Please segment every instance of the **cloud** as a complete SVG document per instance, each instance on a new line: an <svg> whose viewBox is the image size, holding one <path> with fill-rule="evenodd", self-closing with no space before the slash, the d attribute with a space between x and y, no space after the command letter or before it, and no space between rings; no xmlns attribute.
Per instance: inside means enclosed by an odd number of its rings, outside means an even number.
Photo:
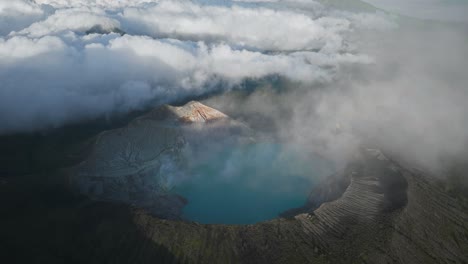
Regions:
<svg viewBox="0 0 468 264"><path fill-rule="evenodd" d="M120 24L117 20L107 17L106 13L101 9L95 8L81 7L83 8L73 8L62 10L58 10L52 15L51 15L44 20L39 22L36 22L21 31L12 33L11 35L27 35L28 37L35 38L44 36L60 34L67 31L80 32L84 33L94 27L98 26L101 30L109 32L115 29L120 28Z"/></svg>
<svg viewBox="0 0 468 264"><path fill-rule="evenodd" d="M245 80L265 80L271 87L279 84L266 81L273 76L286 80L282 93L266 92L259 88L247 98L230 97L222 103L211 101L214 105L243 118L251 118L253 125L271 121L265 126L273 129L276 136L295 145L315 150L343 165L361 145L377 145L391 152L433 168L442 168L441 156L463 156L467 143L468 119L466 77L466 26L462 24L453 24L449 27L432 24L430 29L406 24L398 26L393 16L383 12L362 12L335 10L318 2L301 0L241 1L201 0L197 1L141 0L112 1L108 0L24 0L0 1L0 134L45 129L79 121L159 105L218 91L241 87Z"/></svg>
<svg viewBox="0 0 468 264"><path fill-rule="evenodd" d="M15 24L0 36L0 77L2 81L0 92L0 133L6 133L44 129L82 120L144 108L149 104L155 105L211 92L216 89L230 89L240 84L246 79L260 79L272 76L280 76L299 82L310 83L326 83L334 80L339 72L348 65L373 63L372 58L351 48L346 39L354 29L352 20L343 16L317 16L278 7L238 5L211 5L180 1L86 1L38 0L34 2L17 0L2 5L1 18L12 17L10 11L14 9L17 15L14 21L27 20L26 24Z"/></svg>
<svg viewBox="0 0 468 264"><path fill-rule="evenodd" d="M340 33L349 29L349 21L345 19L326 17L315 19L300 13L288 11L279 11L274 9L259 7L255 8L236 6L227 7L223 6L202 6L189 2L183 3L175 1L162 1L157 5L147 8L128 8L123 11L122 18L125 23L125 30L138 32L155 37L163 37L180 38L193 40L218 41L223 41L233 45L264 50L288 50L323 49L335 52L343 49L343 39Z"/></svg>
<svg viewBox="0 0 468 264"><path fill-rule="evenodd" d="M0 38L0 57L2 60L1 64L5 67L9 66L9 64L18 60L27 58L39 55L53 50L57 51L65 48L66 45L58 38L52 37L46 37L39 39L31 39L24 37L15 37L7 40Z"/></svg>
<svg viewBox="0 0 468 264"><path fill-rule="evenodd" d="M424 168L443 176L454 161L466 165L468 142L468 92L467 85L468 81L466 57L468 53L466 34L456 28L439 27L433 28L409 27L401 30L360 36L360 41L354 44L367 51L377 63L371 65L355 64L337 74L336 78L326 85L311 86L307 85L298 85L282 87L287 91L278 92L274 89L264 88L244 96L232 95L222 95L221 99L211 98L207 103L231 115L236 116L257 127L275 135L279 140L297 148L315 151L333 161L339 166L344 166L362 147L379 148L398 161L404 161L415 167Z"/></svg>
<svg viewBox="0 0 468 264"><path fill-rule="evenodd" d="M154 3L159 1L157 0L117 0L119 1L111 0L34 0L35 3L39 4L43 4L50 5L56 8L84 7L88 7L92 6L97 7L102 7L108 9L112 9L124 7L129 6L134 6L143 4L148 3Z"/></svg>
<svg viewBox="0 0 468 264"><path fill-rule="evenodd" d="M7 34L13 30L17 30L29 25L35 21L42 19L45 15L43 10L37 5L31 2L21 1L14 1L0 0L0 36Z"/></svg>
<svg viewBox="0 0 468 264"><path fill-rule="evenodd" d="M468 11L468 5L466 1L461 1L453 0L455 1L439 0L369 0L363 0L377 7L383 8L389 11L404 15L423 19L427 19L443 21L455 21L467 23L468 19L466 15Z"/></svg>
<svg viewBox="0 0 468 264"><path fill-rule="evenodd" d="M157 40L148 37L113 34L104 36L97 36L92 39L76 36L75 41L80 44L70 45L58 37L48 36L37 39L31 39L20 36L0 41L0 73L3 83L1 91L2 118L5 130L19 130L31 128L42 128L63 123L69 118L78 120L116 111L126 111L140 108L145 106L143 98L148 102L154 99L163 104L184 96L202 94L209 91L206 85L211 83L215 84L217 79L224 80L225 90L239 82L244 78L259 78L274 74L280 74L300 81L328 81L332 76L322 67L337 67L341 63L367 62L368 58L351 55L336 55L331 57L310 52L293 53L288 55L271 55L244 50L233 50L230 46L221 44L208 47L202 42L197 43L166 39ZM137 83L135 94L131 93L131 87ZM308 60L317 62L312 64Z"/></svg>

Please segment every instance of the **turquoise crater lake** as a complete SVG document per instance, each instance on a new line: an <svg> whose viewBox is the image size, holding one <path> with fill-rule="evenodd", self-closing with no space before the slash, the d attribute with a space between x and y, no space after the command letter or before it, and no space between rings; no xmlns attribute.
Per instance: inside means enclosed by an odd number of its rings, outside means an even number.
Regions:
<svg viewBox="0 0 468 264"><path fill-rule="evenodd" d="M189 179L177 185L173 191L187 198L188 203L183 210L183 216L188 220L202 223L219 224L250 224L278 217L278 214L284 211L304 204L311 189L318 180L332 173L332 167L330 163L314 154L306 154L285 148L278 144L262 143L258 143L227 149L199 158L196 163L191 166Z"/></svg>

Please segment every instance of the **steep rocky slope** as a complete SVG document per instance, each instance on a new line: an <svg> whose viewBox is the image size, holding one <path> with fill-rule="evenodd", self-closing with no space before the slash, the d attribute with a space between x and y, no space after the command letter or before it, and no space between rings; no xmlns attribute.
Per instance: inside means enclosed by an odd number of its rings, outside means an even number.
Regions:
<svg viewBox="0 0 468 264"><path fill-rule="evenodd" d="M210 135L208 142L233 139L236 143L249 140L251 133L248 128L213 109L192 101L183 107L164 106L134 120L126 126L101 133L87 144L86 158L79 164L67 171L67 178L59 173L45 172L2 180L0 186L0 238L0 259L10 263L421 263L468 263L468 208L448 191L443 181L427 173L400 162L376 149L363 149L346 168L313 188L306 204L287 213L283 217L251 225L206 225L193 222L176 220L184 200L164 191L171 186L166 177L167 163L178 165L171 169L171 175L179 169L182 174L186 148L206 148L206 135ZM79 189L85 196L71 192L70 187ZM232 138L226 135L238 135Z"/></svg>
<svg viewBox="0 0 468 264"><path fill-rule="evenodd" d="M141 211L136 212L134 220L144 234L157 244L166 246L182 263L467 263L468 221L467 212L442 190L430 176L401 166L397 163L388 159L378 150L365 150L361 156L338 176L349 180L350 184L337 200L326 202L317 209L298 215L292 219L277 219L259 224L243 226L201 225L196 223L176 222L156 219Z"/></svg>
<svg viewBox="0 0 468 264"><path fill-rule="evenodd" d="M169 193L175 182L182 180L186 176L184 170L189 155L184 152L193 151L201 144L205 145L209 144L206 139L212 140L239 140L247 138L250 132L246 126L230 118L221 112L197 102L193 101L179 107L164 105L134 120L124 127L103 132L98 135L90 147L89 154L84 161L69 170L71 182L83 193L95 199L100 200L120 201L150 210L153 214L163 218L174 219L180 218L180 211L186 202L182 197Z"/></svg>

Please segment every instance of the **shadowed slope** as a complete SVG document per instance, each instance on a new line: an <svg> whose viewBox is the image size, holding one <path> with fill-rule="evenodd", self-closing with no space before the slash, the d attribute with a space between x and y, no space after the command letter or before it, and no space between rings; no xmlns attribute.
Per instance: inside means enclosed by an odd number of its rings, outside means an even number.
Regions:
<svg viewBox="0 0 468 264"><path fill-rule="evenodd" d="M174 222L155 219L142 212L136 214L135 221L153 241L165 245L178 257L192 263L356 263L463 263L467 261L465 253L468 243L467 211L460 207L425 175L421 175L403 167L388 159L379 150L366 150L360 158L343 172L342 177L350 177L350 184L339 199L325 203L313 212L301 214L290 220L278 219L254 225L240 226L212 225L202 225L194 223Z"/></svg>

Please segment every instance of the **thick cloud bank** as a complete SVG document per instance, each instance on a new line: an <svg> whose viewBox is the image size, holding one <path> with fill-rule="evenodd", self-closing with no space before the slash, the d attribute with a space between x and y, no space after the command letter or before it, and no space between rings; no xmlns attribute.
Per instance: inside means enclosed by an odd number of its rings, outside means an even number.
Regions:
<svg viewBox="0 0 468 264"><path fill-rule="evenodd" d="M468 35L462 34L465 29L434 26L429 28L410 27L396 31L361 35L360 45L377 63L369 65L356 65L341 71L338 78L329 84L310 89L309 85L289 87L288 92L278 93L266 87L259 89L246 98L235 95L223 95L220 101L216 98L210 99L208 103L232 115L237 115L254 124L260 123L260 129L266 125L276 132L282 140L304 149L312 149L333 160L339 165L345 165L361 147L380 148L397 160L407 162L411 165L440 173L455 163L467 165L468 141L468 76L466 59L468 55Z"/></svg>
<svg viewBox="0 0 468 264"><path fill-rule="evenodd" d="M275 87L271 80L287 80L279 93L258 87L247 97L229 97L219 101L213 98L210 104L238 117L247 116L256 123L271 128L282 139L299 146L318 151L339 163L347 160L359 146L376 146L394 154L436 169L443 167L446 159L465 159L468 147L468 101L467 27L462 23L443 24L399 17L383 12L354 12L339 10L309 0L200 0L196 1L160 0L34 0L0 1L0 134L45 129L83 120L120 113L219 91L242 87L252 79ZM355 1L350 1L346 6L363 6Z"/></svg>
<svg viewBox="0 0 468 264"><path fill-rule="evenodd" d="M0 0L0 133L35 130L59 126L74 121L142 108L149 103L167 103L181 97L200 95L218 89L231 89L246 79L260 79L272 76L280 76L302 83L328 83L336 78L342 68L350 65L373 63L373 58L355 48L350 37L356 29L375 27L379 29L393 27L393 22L379 14L354 14L329 10L315 2L295 1L256 3L221 1L169 1L131 0L121 1L99 0L7 0Z"/></svg>

